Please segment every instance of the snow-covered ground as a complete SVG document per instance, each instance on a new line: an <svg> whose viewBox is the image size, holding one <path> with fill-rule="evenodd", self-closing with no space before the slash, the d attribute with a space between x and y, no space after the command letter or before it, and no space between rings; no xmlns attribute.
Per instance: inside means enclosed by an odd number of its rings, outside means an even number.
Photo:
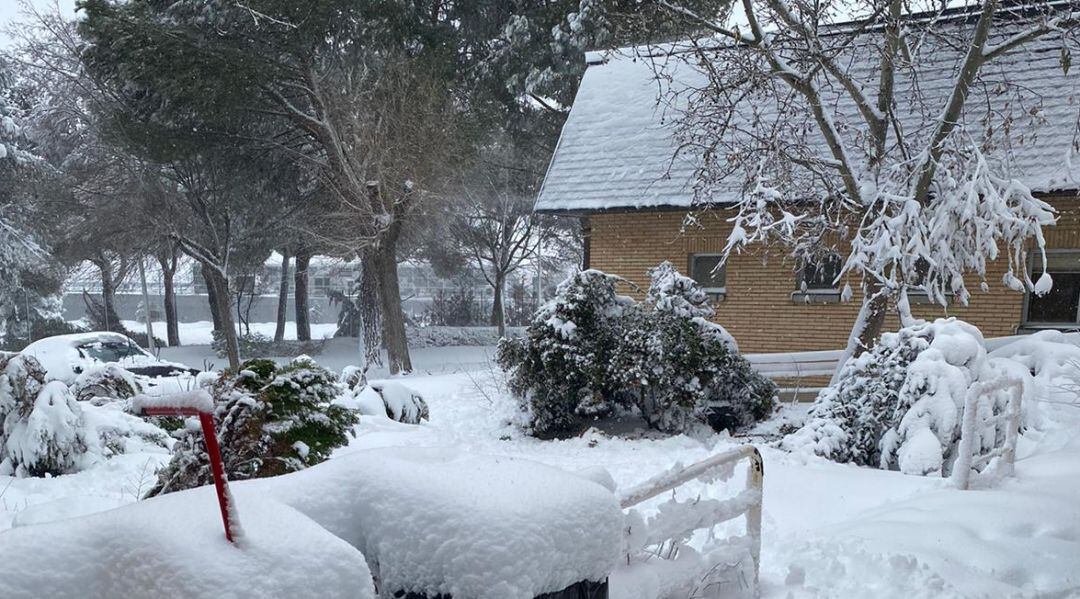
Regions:
<svg viewBox="0 0 1080 599"><path fill-rule="evenodd" d="M187 345L209 345L212 341L213 322L208 321L178 323L180 343ZM311 333L313 339L322 339L332 337L337 328L336 323L311 323ZM250 329L253 334L260 334L273 339L277 323L272 322L263 322L261 323L250 323ZM129 331L145 332L145 325L144 321L124 320L123 324ZM162 339L166 337L166 323L162 321L156 321L152 324L155 337ZM294 321L287 321L285 327L285 339L296 339L296 326Z"/></svg>
<svg viewBox="0 0 1080 599"><path fill-rule="evenodd" d="M762 592L764 597L1080 597L1080 407L1047 403L1041 406L1047 419L1043 430L1028 430L1021 439L1015 477L988 489L957 491L944 480L862 468L762 447L765 463ZM516 411L491 363L492 347L418 349L413 355L417 372L405 380L429 402L431 421L417 426L364 417L350 446L338 450L336 457L380 447L451 447L467 452L525 458L573 472L600 465L608 470L620 487L632 485L679 462L690 463L745 441L718 435L702 441L684 436L666 437L645 433L613 437L594 429L567 441L542 441L525 436L511 424ZM169 458L164 452L150 451L116 457L87 471L51 479L0 478L0 530L85 514L132 502L153 482L153 470ZM680 497L729 497L740 489L739 477L725 484L691 483L678 491ZM332 340L318 360L334 370L355 361L356 349L349 340ZM196 365L213 354L206 346L164 349L163 357ZM641 598L640 589L617 577L612 580L612 598ZM784 417L798 420L806 406L787 406ZM5 535L0 531L0 555Z"/></svg>

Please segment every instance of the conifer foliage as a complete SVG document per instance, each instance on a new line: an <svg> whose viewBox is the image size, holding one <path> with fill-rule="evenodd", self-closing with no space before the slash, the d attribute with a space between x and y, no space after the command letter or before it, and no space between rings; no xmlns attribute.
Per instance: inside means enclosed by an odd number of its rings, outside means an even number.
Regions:
<svg viewBox="0 0 1080 599"><path fill-rule="evenodd" d="M270 360L261 359L245 361L238 372L227 371L215 382L211 390L216 406L214 417L226 473L230 480L268 477L299 470L326 460L333 449L345 445L358 418L352 410L330 403L340 391L336 376L305 356L301 356L282 368ZM202 431L193 421L190 426L180 431L171 462L160 471L158 482L147 495L153 496L209 484L212 478Z"/></svg>

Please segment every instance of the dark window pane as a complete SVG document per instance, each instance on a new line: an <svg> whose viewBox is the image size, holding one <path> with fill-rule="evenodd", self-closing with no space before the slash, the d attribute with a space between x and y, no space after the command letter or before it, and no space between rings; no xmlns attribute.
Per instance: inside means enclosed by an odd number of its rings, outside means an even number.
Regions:
<svg viewBox="0 0 1080 599"><path fill-rule="evenodd" d="M726 284L726 266L721 266L717 270L717 266L722 259L722 256L716 255L692 255L690 258L690 276L703 287L708 289L723 288Z"/></svg>
<svg viewBox="0 0 1080 599"><path fill-rule="evenodd" d="M800 271L799 282L800 289L834 289L836 280L842 267L841 257L837 255L830 255L811 261L805 261Z"/></svg>
<svg viewBox="0 0 1080 599"><path fill-rule="evenodd" d="M1080 273L1055 273L1051 269L1050 273L1053 278L1052 291L1041 297L1029 293L1028 316L1027 321L1037 323L1076 323L1078 309L1080 302ZM1040 273L1036 272L1034 276L1038 277Z"/></svg>

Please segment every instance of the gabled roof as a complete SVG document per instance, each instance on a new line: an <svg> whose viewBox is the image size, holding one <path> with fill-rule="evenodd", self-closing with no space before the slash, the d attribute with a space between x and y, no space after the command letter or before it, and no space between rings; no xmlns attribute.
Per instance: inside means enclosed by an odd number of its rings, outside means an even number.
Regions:
<svg viewBox="0 0 1080 599"><path fill-rule="evenodd" d="M674 126L680 110L665 100L672 92L695 87L705 80L701 73L682 60L666 60L655 47L588 54L588 65L535 206L539 212L585 213L604 210L686 207L694 202L693 184L698 157L693 149L678 153ZM1080 190L1080 157L1074 168L1069 158L1080 149L1075 129L1080 115L1080 80L1074 67L1065 75L1061 63L1061 37L1047 36L984 65L984 81L1007 81L1012 85L995 91L976 88L969 97L964 117L965 128L980 133L988 110L996 113L991 122L999 126L1002 112L1016 116L1013 127L1024 127L1023 136L1012 135L1012 146L994 148L988 155L1002 174L1017 178L1037 192ZM964 50L940 44L926 54L918 83L928 106L944 106ZM913 112L904 115L911 82L900 72L897 88L899 119L908 135L933 125ZM822 88L827 104L835 106L834 119L841 124L862 126L854 105L845 97ZM873 50L853 59L852 72L861 75L870 90L876 90L876 59L866 60ZM734 202L741 192L743 183L736 175L712 192L712 203ZM1016 31L1016 26L997 25L995 40ZM656 62L663 61L665 78L657 78Z"/></svg>

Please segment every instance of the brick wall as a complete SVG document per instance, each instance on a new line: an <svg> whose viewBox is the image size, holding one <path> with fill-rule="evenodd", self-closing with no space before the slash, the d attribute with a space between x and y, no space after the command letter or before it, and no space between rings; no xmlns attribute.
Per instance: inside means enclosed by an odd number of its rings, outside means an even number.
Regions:
<svg viewBox="0 0 1080 599"><path fill-rule="evenodd" d="M857 290L853 301L848 303L809 304L793 300L791 295L797 286L794 260L785 258L782 248L767 251L758 247L754 251L732 256L727 266L725 299L717 305L716 319L737 339L742 351L752 353L839 349L844 347L862 298ZM727 215L719 211L700 216L701 228L692 228L680 233L684 210L597 213L590 216L590 266L622 277L643 288L647 287L646 270L664 260L669 260L686 273L689 254L722 252L730 226L724 219ZM1007 267L1003 259L991 264L986 277L988 292L980 292L977 280L967 280L972 296L968 306L913 305L913 313L919 317L955 316L977 325L986 337L1012 335L1021 323L1024 301L1023 294L1009 290L1000 282ZM1046 230L1047 246L1057 248L1080 248L1080 200L1074 197L1047 200L1059 210L1059 224ZM897 328L897 317L891 313L886 327ZM626 288L627 293L641 299L642 293Z"/></svg>

